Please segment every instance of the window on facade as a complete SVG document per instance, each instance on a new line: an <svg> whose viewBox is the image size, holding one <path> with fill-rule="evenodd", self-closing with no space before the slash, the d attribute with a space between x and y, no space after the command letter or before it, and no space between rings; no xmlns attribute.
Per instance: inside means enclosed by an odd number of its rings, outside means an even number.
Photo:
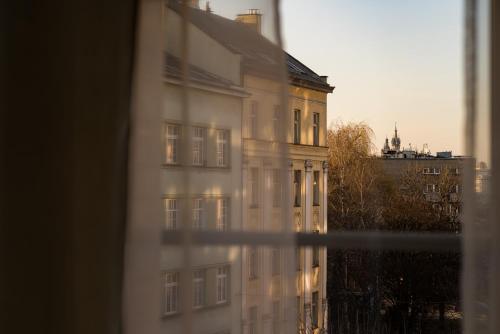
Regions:
<svg viewBox="0 0 500 334"><path fill-rule="evenodd" d="M248 132L249 138L257 138L257 130L258 132L257 125L258 105L258 101L252 101L249 116L248 128Z"/></svg>
<svg viewBox="0 0 500 334"><path fill-rule="evenodd" d="M319 267L320 263L320 249L318 246L314 246L312 249L312 266L315 267Z"/></svg>
<svg viewBox="0 0 500 334"><path fill-rule="evenodd" d="M166 164L175 164L179 163L179 146L180 126L172 124L167 124L166 127Z"/></svg>
<svg viewBox="0 0 500 334"><path fill-rule="evenodd" d="M301 175L301 171L299 170L295 170L294 173L294 205L297 206L301 206L301 184L302 180Z"/></svg>
<svg viewBox="0 0 500 334"><path fill-rule="evenodd" d="M300 110L296 109L294 111L294 133L293 131L294 144L300 144L301 140L301 119Z"/></svg>
<svg viewBox="0 0 500 334"><path fill-rule="evenodd" d="M249 275L249 279L256 279L258 276L258 265L259 267L258 258L258 251L256 247L249 247L248 252L248 263L249 269L248 267Z"/></svg>
<svg viewBox="0 0 500 334"><path fill-rule="evenodd" d="M195 165L200 166L204 164L204 147L205 129L200 127L195 127L194 130L193 141L192 146L193 144L193 162L192 160L193 165Z"/></svg>
<svg viewBox="0 0 500 334"><path fill-rule="evenodd" d="M203 229L204 227L204 202L202 198L197 198L193 200L193 229Z"/></svg>
<svg viewBox="0 0 500 334"><path fill-rule="evenodd" d="M165 228L168 230L174 230L178 229L179 222L178 205L178 199L165 199L164 204L165 202L166 216L166 221Z"/></svg>
<svg viewBox="0 0 500 334"><path fill-rule="evenodd" d="M300 247L299 249L297 246L295 255L296 263L296 270L299 271L301 270L301 252Z"/></svg>
<svg viewBox="0 0 500 334"><path fill-rule="evenodd" d="M319 139L320 121L320 114L318 113L313 113L313 145L315 146L319 146Z"/></svg>
<svg viewBox="0 0 500 334"><path fill-rule="evenodd" d="M253 306L249 308L248 323L248 334L256 334L258 333L257 324L257 315L258 311L257 306Z"/></svg>
<svg viewBox="0 0 500 334"><path fill-rule="evenodd" d="M317 205L316 206L320 205L320 203L319 197L320 199L319 186L320 182L319 181L320 172L318 171L314 171L313 174L313 205Z"/></svg>
<svg viewBox="0 0 500 334"><path fill-rule="evenodd" d="M280 178L281 180L280 170L278 169L273 169L272 172L272 189L273 203L273 207L280 207L281 203L281 191L282 191L281 187L281 183Z"/></svg>
<svg viewBox="0 0 500 334"><path fill-rule="evenodd" d="M178 295L179 291L178 286L179 274L176 272L169 272L164 274L164 314L169 315L178 312L178 302L179 300Z"/></svg>
<svg viewBox="0 0 500 334"><path fill-rule="evenodd" d="M272 137L275 141L279 139L279 128L280 124L279 123L280 119L279 114L280 116L280 107L281 106L277 105L274 108L273 112L272 127Z"/></svg>
<svg viewBox="0 0 500 334"><path fill-rule="evenodd" d="M439 186L435 184L427 184L426 187L426 192L429 193L438 193L439 191Z"/></svg>
<svg viewBox="0 0 500 334"><path fill-rule="evenodd" d="M216 303L221 304L219 303L224 303L228 301L228 266L224 266L222 267L217 268L216 283Z"/></svg>
<svg viewBox="0 0 500 334"><path fill-rule="evenodd" d="M252 207L256 207L258 206L258 202L259 190L258 183L259 173L258 168L251 168L250 171L249 189L249 194L250 206Z"/></svg>
<svg viewBox="0 0 500 334"><path fill-rule="evenodd" d="M313 329L318 327L318 320L319 304L318 306L319 300L319 295L317 291L312 293L311 308L311 321Z"/></svg>
<svg viewBox="0 0 500 334"><path fill-rule="evenodd" d="M228 147L229 131L225 130L217 130L217 153L216 151L217 157L217 166L220 167L227 167L228 165Z"/></svg>
<svg viewBox="0 0 500 334"><path fill-rule="evenodd" d="M273 276L280 275L281 271L281 249L278 247L276 247L271 249L271 272Z"/></svg>
<svg viewBox="0 0 500 334"><path fill-rule="evenodd" d="M280 302L278 301L273 301L272 308L273 328L273 333L276 334L280 333L280 323L281 319L280 314Z"/></svg>
<svg viewBox="0 0 500 334"><path fill-rule="evenodd" d="M227 198L220 198L218 199L217 200L217 218L216 227L218 231L224 231L228 230L228 226L229 204L229 199Z"/></svg>
<svg viewBox="0 0 500 334"><path fill-rule="evenodd" d="M205 300L205 270L201 269L202 270L195 270L193 273L193 306L194 308L198 308L204 306Z"/></svg>

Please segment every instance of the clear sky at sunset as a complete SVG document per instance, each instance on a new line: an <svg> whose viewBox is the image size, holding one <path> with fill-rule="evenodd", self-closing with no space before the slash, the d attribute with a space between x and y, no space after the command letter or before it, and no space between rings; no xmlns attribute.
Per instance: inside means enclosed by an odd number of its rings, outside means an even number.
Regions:
<svg viewBox="0 0 500 334"><path fill-rule="evenodd" d="M374 129L377 148L381 148L386 135L392 137L395 121L405 147L418 145L419 150L426 142L433 153L442 150L452 150L456 154L463 153L463 128L464 110L463 87L463 27L464 13L463 2L459 0L425 0L413 1L391 0L283 0L281 11L283 23L282 27L286 50L320 75L328 75L330 83L336 87L328 102L328 122L343 121L364 121ZM265 30L269 32L272 21L270 10L272 1L260 0L239 1L229 0L215 0L210 2L213 11L217 14L231 18L249 8L262 8Z"/></svg>

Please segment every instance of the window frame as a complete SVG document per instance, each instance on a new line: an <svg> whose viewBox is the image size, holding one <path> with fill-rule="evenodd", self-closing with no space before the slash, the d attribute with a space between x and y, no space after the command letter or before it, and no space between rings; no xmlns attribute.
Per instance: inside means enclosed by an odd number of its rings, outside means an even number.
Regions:
<svg viewBox="0 0 500 334"><path fill-rule="evenodd" d="M165 156L164 160L165 164L176 165L180 164L180 159L179 155L180 149L180 139L182 135L182 129L181 125L173 123L165 123ZM175 130L176 133L170 133L169 129ZM171 148L169 151L169 146Z"/></svg>
<svg viewBox="0 0 500 334"><path fill-rule="evenodd" d="M223 129L216 129L216 165L221 168L225 168L229 166L229 145L230 131ZM219 137L222 133L222 138Z"/></svg>
<svg viewBox="0 0 500 334"><path fill-rule="evenodd" d="M206 165L206 157L205 159L206 153L206 128L197 126L193 127L192 134L192 158L191 165L200 167Z"/></svg>
<svg viewBox="0 0 500 334"><path fill-rule="evenodd" d="M169 271L164 273L163 277L164 281L164 294L163 311L163 315L167 316L179 313L179 272ZM173 305L173 308L169 309L168 305ZM172 294L169 299L169 290ZM169 275L171 278L169 281ZM170 303L168 302L170 299Z"/></svg>
<svg viewBox="0 0 500 334"><path fill-rule="evenodd" d="M216 221L216 230L221 232L228 231L229 229L230 205L229 201L231 200L227 197L220 197L216 199L216 204L217 208L216 213L217 214Z"/></svg>
<svg viewBox="0 0 500 334"><path fill-rule="evenodd" d="M294 120L293 127L294 125L293 132L293 143L299 145L297 144L301 144L301 110L299 109L294 109L294 113L293 122Z"/></svg>
<svg viewBox="0 0 500 334"><path fill-rule="evenodd" d="M313 146L319 146L320 138L319 139L320 125L320 113L316 112L314 112L312 113L313 121Z"/></svg>
<svg viewBox="0 0 500 334"><path fill-rule="evenodd" d="M229 290L229 265L217 267L216 280L216 304L224 304L229 302L229 295L230 297ZM225 297L222 299L219 297L223 295Z"/></svg>
<svg viewBox="0 0 500 334"><path fill-rule="evenodd" d="M201 197L198 197L193 199L193 207L192 209L193 213L192 222L193 220L192 228L196 230L200 230L205 229L205 199Z"/></svg>
<svg viewBox="0 0 500 334"><path fill-rule="evenodd" d="M192 297L193 297L192 304L193 309L197 309L202 308L206 306L206 269L197 269L192 272L193 277L192 278L192 292L193 290Z"/></svg>
<svg viewBox="0 0 500 334"><path fill-rule="evenodd" d="M181 215L180 210L179 204L179 199L177 198L165 198L164 200L165 216L165 229L167 230L174 231L179 229L180 228L179 219ZM169 205L171 204L176 204L174 205Z"/></svg>

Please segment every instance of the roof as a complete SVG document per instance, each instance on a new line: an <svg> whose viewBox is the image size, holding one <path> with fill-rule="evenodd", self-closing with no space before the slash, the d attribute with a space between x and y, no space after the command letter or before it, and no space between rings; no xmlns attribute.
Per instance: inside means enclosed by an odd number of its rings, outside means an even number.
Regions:
<svg viewBox="0 0 500 334"><path fill-rule="evenodd" d="M268 77L269 76L276 77L280 76L280 70L278 66L282 50L262 35L243 23L222 17L213 13L194 8L189 8L189 13L188 17L191 23L233 52L242 55L243 60L242 65L244 73L253 73ZM289 54L285 52L287 67L289 78L292 84L326 92L332 92L334 88L327 83L328 82L301 62ZM181 6L176 0L168 2L168 6L176 12L180 12Z"/></svg>
<svg viewBox="0 0 500 334"><path fill-rule="evenodd" d="M241 92L241 87L229 80L207 71L199 67L193 65L189 65L188 70L188 76L190 81L226 89L235 90ZM167 77L178 79L182 79L182 65L180 59L166 52L165 57L165 65L164 70Z"/></svg>

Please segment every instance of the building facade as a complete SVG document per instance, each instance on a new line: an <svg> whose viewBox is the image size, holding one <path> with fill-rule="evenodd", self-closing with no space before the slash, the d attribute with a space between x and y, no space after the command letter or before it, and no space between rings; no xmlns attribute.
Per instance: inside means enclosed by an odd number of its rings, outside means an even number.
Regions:
<svg viewBox="0 0 500 334"><path fill-rule="evenodd" d="M163 120L163 145L161 173L161 195L165 211L165 230L180 230L187 228L198 230L228 231L241 229L241 204L242 136L241 131L243 99L250 95L243 88L241 77L241 56L227 49L193 24L188 24L190 52L187 61L187 88L182 84L182 55L181 18L178 12L166 6L163 17L165 33L165 63L162 116ZM192 311L192 328L194 333L241 333L241 253L239 247L196 247L191 252L191 268L188 279L180 279L186 264L185 254L180 246L163 246L161 264L163 283L162 328L169 333L181 333L183 329L182 314L187 302ZM185 300L189 291L191 300ZM208 53L215 57L203 57Z"/></svg>
<svg viewBox="0 0 500 334"><path fill-rule="evenodd" d="M210 9L201 10L195 1L189 10L189 57L190 69L189 110L191 129L177 130L189 134L190 143L187 148L178 150L186 155L189 163L181 165L165 164L164 195L166 202L181 195L176 184L186 178L186 167L190 181L189 198L182 199L192 205L187 210L193 213L192 224L210 228L218 228L221 200L227 199L231 230L280 233L303 232L326 233L327 169L326 127L327 95L334 90L326 80L261 35L261 13L255 9L232 20L216 15ZM193 275L193 305L196 309L197 328L203 328L202 333L288 333L298 327L302 333L314 333L326 328L326 249L313 248L261 247L245 246L232 250L224 249L194 256L199 262ZM165 100L166 140L170 138L169 129L183 117L179 89L180 66L173 68L166 69L177 73L166 80ZM180 20L181 8L175 0L167 3L168 25L167 49L170 58L181 59ZM230 277L230 303L219 305L208 290L225 267ZM210 148L219 138L220 130L227 134L230 165L218 166L218 144ZM172 252L165 254L165 270L169 273L181 263L172 263ZM200 286L206 286L203 305L198 310ZM165 321L169 329L178 329L174 315ZM196 76L205 73L210 82L201 82ZM200 159L200 144L205 147ZM170 287L167 275L166 292ZM167 212L172 207L165 203ZM207 90L202 84L212 86ZM202 211L205 218L198 218Z"/></svg>

